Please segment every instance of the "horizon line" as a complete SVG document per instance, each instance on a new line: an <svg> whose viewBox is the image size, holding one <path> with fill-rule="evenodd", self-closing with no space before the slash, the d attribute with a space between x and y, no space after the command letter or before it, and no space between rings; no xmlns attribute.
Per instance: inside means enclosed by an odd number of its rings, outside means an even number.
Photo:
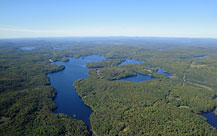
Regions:
<svg viewBox="0 0 217 136"><path fill-rule="evenodd" d="M54 38L116 38L120 37L133 38L178 38L182 39L180 38L193 39L217 39L217 37L192 37L176 36L52 36L50 37L12 37L4 38L0 38L0 40L15 39L39 39Z"/></svg>

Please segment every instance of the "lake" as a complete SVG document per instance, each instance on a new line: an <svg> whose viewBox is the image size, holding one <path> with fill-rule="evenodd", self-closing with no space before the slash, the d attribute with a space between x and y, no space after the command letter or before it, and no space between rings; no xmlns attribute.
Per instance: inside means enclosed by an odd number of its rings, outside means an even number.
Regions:
<svg viewBox="0 0 217 136"><path fill-rule="evenodd" d="M214 111L207 113L200 114L203 116L206 118L207 118L208 123L217 129L217 116L212 112Z"/></svg>
<svg viewBox="0 0 217 136"><path fill-rule="evenodd" d="M205 56L196 56L195 59L201 59L206 58L206 54Z"/></svg>
<svg viewBox="0 0 217 136"><path fill-rule="evenodd" d="M58 50L64 50L62 48L54 47L51 49Z"/></svg>
<svg viewBox="0 0 217 136"><path fill-rule="evenodd" d="M27 47L20 47L21 50L32 50L37 48L33 46L29 46Z"/></svg>
<svg viewBox="0 0 217 136"><path fill-rule="evenodd" d="M151 80L155 77L152 77L147 75L137 74L136 76L128 77L119 79L119 81L125 81L138 82Z"/></svg>
<svg viewBox="0 0 217 136"><path fill-rule="evenodd" d="M90 125L89 118L92 111L89 107L87 107L77 93L73 86L74 82L79 79L84 78L88 78L88 69L86 66L87 63L92 62L99 62L106 59L104 57L96 55L91 55L93 56L89 56L82 58L69 58L69 62L53 62L52 64L60 65L64 65L66 69L54 73L48 74L49 79L50 77L51 86L55 88L57 91L57 95L54 101L56 103L57 107L57 109L53 112L58 113L64 113L72 117L74 116L72 115L76 115L76 119L84 121L88 128L90 128Z"/></svg>
<svg viewBox="0 0 217 136"><path fill-rule="evenodd" d="M157 73L159 73L165 75L169 77L173 77L172 76L170 73L164 72L164 69L163 68L159 68L157 71Z"/></svg>
<svg viewBox="0 0 217 136"><path fill-rule="evenodd" d="M118 65L122 65L133 64L142 64L140 63L144 64L144 61L138 61L134 59L126 59L125 61Z"/></svg>
<svg viewBox="0 0 217 136"><path fill-rule="evenodd" d="M154 79L155 78L147 75L139 74L135 75L137 76L128 77L119 79L121 81L128 81L137 82L146 81ZM157 73L163 74L169 77L173 77L172 76L170 73L164 72L164 69L163 68L159 68L157 71ZM124 63L125 65L127 62L134 63L138 64L142 62L134 60L133 60L131 60Z"/></svg>
<svg viewBox="0 0 217 136"><path fill-rule="evenodd" d="M155 77L153 77L146 75L136 73L138 74L135 76L128 77L119 79L119 81L125 81L138 82L151 80ZM126 59L125 61L118 65L122 65L135 64L144 64L144 61L138 61L134 59Z"/></svg>

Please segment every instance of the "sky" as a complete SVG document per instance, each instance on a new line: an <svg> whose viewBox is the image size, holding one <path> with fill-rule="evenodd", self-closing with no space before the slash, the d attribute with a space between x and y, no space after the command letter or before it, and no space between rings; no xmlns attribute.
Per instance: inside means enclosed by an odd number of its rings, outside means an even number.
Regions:
<svg viewBox="0 0 217 136"><path fill-rule="evenodd" d="M156 37L184 37L217 38L217 0L0 0L0 38L18 38L41 37L60 37L83 36L133 36Z"/></svg>

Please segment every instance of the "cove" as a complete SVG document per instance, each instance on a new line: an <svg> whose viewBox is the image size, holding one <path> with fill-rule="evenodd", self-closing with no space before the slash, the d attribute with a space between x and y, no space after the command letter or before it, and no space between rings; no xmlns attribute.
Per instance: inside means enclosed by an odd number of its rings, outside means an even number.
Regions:
<svg viewBox="0 0 217 136"><path fill-rule="evenodd" d="M212 110L212 112L200 114L207 119L208 123L217 129L217 117L214 113Z"/></svg>
<svg viewBox="0 0 217 136"><path fill-rule="evenodd" d="M152 77L147 75L137 74L136 76L128 77L119 79L119 81L125 81L138 82L151 80L155 77Z"/></svg>
<svg viewBox="0 0 217 136"><path fill-rule="evenodd" d="M166 72L165 73L163 68L159 68L157 71L157 73L163 74L169 77L172 77L172 75Z"/></svg>
<svg viewBox="0 0 217 136"><path fill-rule="evenodd" d="M57 109L53 112L58 113L63 113L68 115L72 117L75 115L77 120L83 120L89 129L90 129L90 125L89 118L92 111L89 107L85 105L81 98L78 95L76 91L73 86L74 82L79 79L84 78L88 78L88 69L86 66L87 63L92 62L99 62L106 59L104 57L96 55L91 55L93 56L89 56L82 58L69 58L69 62L53 62L52 64L60 65L64 65L65 69L64 70L53 73L48 74L49 79L50 77L51 86L55 88L57 90L57 94L55 99L54 100L55 104L57 105Z"/></svg>
<svg viewBox="0 0 217 136"><path fill-rule="evenodd" d="M134 76L123 78L117 80L121 81L125 81L138 82L151 80L155 77L147 76L149 75L138 74L138 72L136 76ZM138 61L134 59L126 59L125 61L118 65L120 66L121 65L136 64L144 64L144 61Z"/></svg>

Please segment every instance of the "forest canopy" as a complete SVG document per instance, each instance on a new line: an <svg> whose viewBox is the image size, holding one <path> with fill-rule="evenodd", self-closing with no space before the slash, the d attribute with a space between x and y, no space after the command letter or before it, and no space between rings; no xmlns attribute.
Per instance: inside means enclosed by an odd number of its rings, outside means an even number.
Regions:
<svg viewBox="0 0 217 136"><path fill-rule="evenodd" d="M217 48L212 45L208 46L202 42L192 43L182 47L179 41L173 42L172 45L167 41L159 45L153 41L145 44L145 41L127 40L122 39L116 40L105 40L100 44L94 40L88 41L80 39L80 43L75 40L58 40L54 41L50 40L0 40L0 123L0 135L15 135L19 136L28 135L84 135L88 136L90 133L101 136L102 135L217 135L217 130L207 122L206 118L203 117L199 114L213 111L217 105L216 97L217 93L217 53ZM105 61L87 64L89 75L87 79L79 79L74 84L75 89L85 104L89 106L93 111L90 117L91 128L91 133L87 128L83 121L74 119L64 114L57 114L53 112L57 107L53 101L57 94L55 89L50 86L50 81L47 74L59 71L64 70L64 66L51 65L52 62L59 61L69 61L68 57L80 58L96 54L106 57ZM140 82L120 81L118 79L137 75L138 73L154 77L153 80ZM140 64L120 65L124 60L132 58L146 63ZM156 73L159 66L174 76L168 77L162 74ZM35 48L31 50L22 50L21 47L28 47L33 45ZM201 59L197 59L198 56L207 56ZM123 43L117 45L117 41Z"/></svg>

